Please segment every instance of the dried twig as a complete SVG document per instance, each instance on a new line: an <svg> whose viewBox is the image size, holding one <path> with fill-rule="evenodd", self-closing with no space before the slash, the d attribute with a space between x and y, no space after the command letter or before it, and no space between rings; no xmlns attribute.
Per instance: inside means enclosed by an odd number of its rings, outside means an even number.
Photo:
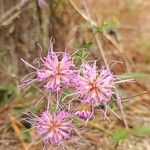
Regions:
<svg viewBox="0 0 150 150"><path fill-rule="evenodd" d="M15 117L11 116L10 118L12 127L15 132L16 136L21 143L23 150L27 150L27 146L21 137L21 133L19 127L20 126L22 125Z"/></svg>

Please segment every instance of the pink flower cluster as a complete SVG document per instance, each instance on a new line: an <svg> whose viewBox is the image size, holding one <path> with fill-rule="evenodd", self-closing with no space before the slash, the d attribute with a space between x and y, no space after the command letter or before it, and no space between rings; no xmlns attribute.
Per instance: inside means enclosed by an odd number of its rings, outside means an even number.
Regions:
<svg viewBox="0 0 150 150"><path fill-rule="evenodd" d="M86 120L92 119L95 113L94 109L98 106L103 105L104 109L109 106L110 100L115 99L119 107L121 106L121 101L119 96L116 90L116 84L129 81L130 80L118 80L116 75L111 72L109 66L105 66L99 69L96 64L96 61L92 62L85 62L78 66L74 63L72 56L66 52L53 52L53 43L50 43L50 47L48 53L46 57L40 59L42 63L41 63L40 67L35 67L23 60L24 63L29 66L35 70L36 77L33 79L28 79L29 83L33 83L32 80L41 84L43 88L50 92L54 97L59 94L65 94L64 89L72 89L73 91L70 95L76 95L77 97L79 107L73 106L71 113L67 106L70 102L74 103L72 99L66 103L64 101L58 100L56 102L56 110L52 113L49 109L45 111L39 116L34 117L32 122L36 129L38 136L43 140L45 144L51 144L58 145L71 138L73 134L75 127L72 121L72 116L76 118L77 117L81 119ZM89 108L84 107L78 108L82 105L89 106ZM27 83L26 80L22 82ZM68 96L63 95L64 97ZM63 106L64 104L65 108ZM61 110L63 111L57 111Z"/></svg>

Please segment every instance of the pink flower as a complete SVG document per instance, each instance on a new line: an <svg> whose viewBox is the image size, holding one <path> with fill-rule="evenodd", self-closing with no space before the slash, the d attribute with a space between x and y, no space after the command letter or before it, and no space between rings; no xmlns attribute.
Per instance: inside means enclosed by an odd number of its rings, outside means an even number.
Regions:
<svg viewBox="0 0 150 150"><path fill-rule="evenodd" d="M97 106L101 104L107 105L106 104L111 100L112 94L112 89L115 83L115 77L110 71L108 67L104 68L103 68L99 71L97 71L96 64L96 62L92 64L85 63L87 64L83 64L82 68L80 72L75 80L77 84L77 93L79 93L80 94L82 98L82 102L92 104L93 106Z"/></svg>
<svg viewBox="0 0 150 150"><path fill-rule="evenodd" d="M24 87L25 87L31 84L31 83L40 82L46 89L50 89L54 92L56 92L60 91L62 87L66 87L70 86L70 87L74 86L74 84L72 80L75 76L74 63L71 57L72 56L65 52L54 52L53 49L53 43L54 42L50 41L49 49L47 57L43 58L39 57L41 61L37 63L40 64L40 67L36 67L27 62L23 59L21 59L27 66L35 70L35 72L30 73L24 77L21 81L21 86ZM38 60L39 60L39 59L35 59Z"/></svg>
<svg viewBox="0 0 150 150"><path fill-rule="evenodd" d="M61 111L54 113L48 112L50 111L44 111L40 116L35 118L34 124L36 129L37 134L41 137L45 144L51 144L58 145L67 140L72 136L73 128L72 122L71 122L69 113L65 112L66 111Z"/></svg>
<svg viewBox="0 0 150 150"><path fill-rule="evenodd" d="M78 117L85 120L92 117L93 115L90 111L86 110L80 110L76 112L75 111L75 115L80 116Z"/></svg>
<svg viewBox="0 0 150 150"><path fill-rule="evenodd" d="M53 91L60 91L61 87L63 86L67 87L67 86L71 85L71 81L74 75L74 71L73 70L74 64L72 60L70 55L69 54L60 52L56 53L52 51L49 51L47 57L45 59L41 68L37 70L37 80L42 82L46 84L43 86L47 89L51 89ZM61 58L59 62L59 60L60 56Z"/></svg>
<svg viewBox="0 0 150 150"><path fill-rule="evenodd" d="M84 104L80 104L80 106L79 110L77 110L74 114L80 118L81 119L88 120L93 117L94 114L95 113L90 111L91 107L90 105Z"/></svg>

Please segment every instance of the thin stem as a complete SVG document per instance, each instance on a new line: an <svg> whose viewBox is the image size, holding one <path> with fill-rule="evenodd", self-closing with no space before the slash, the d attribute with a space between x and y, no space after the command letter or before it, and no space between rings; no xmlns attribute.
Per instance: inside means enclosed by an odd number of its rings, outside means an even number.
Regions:
<svg viewBox="0 0 150 150"><path fill-rule="evenodd" d="M99 37L96 33L95 28L97 25L98 24L94 21L93 21L87 8L86 3L82 0L82 2L84 6L86 13L85 15L75 4L72 0L68 0L74 8L83 18L89 22L90 22L93 27L92 29L95 36L96 41L98 45L100 52L104 61L105 65L107 65L107 63L103 48L102 49L102 45L99 39Z"/></svg>
<svg viewBox="0 0 150 150"><path fill-rule="evenodd" d="M97 35L96 32L97 33L95 29L95 27L96 25L91 23L92 21L92 19L88 8L84 0L82 0L83 5L86 13L88 17L88 19L93 27L92 28L94 34L95 34L95 38L98 46L101 54L104 62L107 67L107 62L103 47L102 48L102 44L100 40L99 39L98 33Z"/></svg>
<svg viewBox="0 0 150 150"><path fill-rule="evenodd" d="M143 92L132 96L121 98L122 101L127 101L132 98L143 95L143 94L147 94L147 91L145 91Z"/></svg>
<svg viewBox="0 0 150 150"><path fill-rule="evenodd" d="M129 129L128 125L125 114L123 108L120 107L121 112L122 116L126 129Z"/></svg>
<svg viewBox="0 0 150 150"><path fill-rule="evenodd" d="M122 106L119 107L121 111L122 118L124 122L126 129L129 129L128 125L124 111ZM116 96L118 100L116 101L120 101L119 102L121 105L121 100L118 94L117 88L115 88Z"/></svg>
<svg viewBox="0 0 150 150"><path fill-rule="evenodd" d="M49 111L50 107L50 103L51 93L48 95L47 107L47 111Z"/></svg>

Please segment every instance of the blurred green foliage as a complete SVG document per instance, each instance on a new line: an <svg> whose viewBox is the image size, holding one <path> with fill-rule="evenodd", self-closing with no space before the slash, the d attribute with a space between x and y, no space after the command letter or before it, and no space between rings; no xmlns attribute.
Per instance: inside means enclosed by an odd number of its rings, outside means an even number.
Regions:
<svg viewBox="0 0 150 150"><path fill-rule="evenodd" d="M112 145L113 144L117 144L119 141L124 139L128 137L128 133L126 129L124 128L118 128L113 134L111 140Z"/></svg>
<svg viewBox="0 0 150 150"><path fill-rule="evenodd" d="M6 84L8 85L1 85L0 88L0 104L4 104L8 102L10 100L12 99L10 98L17 96L18 94L18 90L16 86L17 85L10 84Z"/></svg>
<svg viewBox="0 0 150 150"><path fill-rule="evenodd" d="M148 136L146 135L150 136L150 126L148 125L142 125L138 126L135 126L132 131L134 131L132 132L140 136Z"/></svg>
<svg viewBox="0 0 150 150"><path fill-rule="evenodd" d="M126 73L122 75L119 76L120 79L125 79L123 80L128 79L137 79L145 76L149 74L142 72L133 72L131 73Z"/></svg>
<svg viewBox="0 0 150 150"><path fill-rule="evenodd" d="M109 108L113 109L113 108L117 107L116 103L114 103L116 102L112 100L109 104Z"/></svg>

